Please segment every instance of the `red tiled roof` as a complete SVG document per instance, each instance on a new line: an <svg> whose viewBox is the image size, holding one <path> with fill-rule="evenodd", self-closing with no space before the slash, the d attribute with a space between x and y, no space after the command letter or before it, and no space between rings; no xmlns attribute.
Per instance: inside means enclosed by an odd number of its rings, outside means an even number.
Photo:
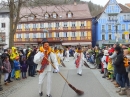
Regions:
<svg viewBox="0 0 130 97"><path fill-rule="evenodd" d="M126 3L125 5L129 7L130 7L130 3Z"/></svg>
<svg viewBox="0 0 130 97"><path fill-rule="evenodd" d="M31 8L31 7L26 8L28 7L23 7L20 12L20 17L22 16L31 14L31 13L36 15L36 18L40 19L44 19L44 15L46 12L50 14L50 15L54 12L56 12L60 18L61 15L62 17L62 19L68 19L66 15L68 11L71 11L73 14L73 18L69 18L72 19L79 19L88 18L92 18L92 17L89 10L88 5L89 4L78 4L76 5L72 4L70 5L66 5L52 6L45 6ZM22 20L26 20L24 19L26 18L22 19Z"/></svg>

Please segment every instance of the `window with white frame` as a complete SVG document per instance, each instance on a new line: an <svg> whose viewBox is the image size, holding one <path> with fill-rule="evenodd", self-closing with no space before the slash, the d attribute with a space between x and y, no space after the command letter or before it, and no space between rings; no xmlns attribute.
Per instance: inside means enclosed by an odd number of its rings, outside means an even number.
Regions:
<svg viewBox="0 0 130 97"><path fill-rule="evenodd" d="M71 18L72 17L72 13L70 12L68 12L68 18Z"/></svg>
<svg viewBox="0 0 130 97"><path fill-rule="evenodd" d="M112 34L108 34L108 39L111 40L112 40Z"/></svg>
<svg viewBox="0 0 130 97"><path fill-rule="evenodd" d="M40 28L44 28L44 23L40 23Z"/></svg>
<svg viewBox="0 0 130 97"><path fill-rule="evenodd" d="M128 19L127 18L127 15L124 15L124 20Z"/></svg>
<svg viewBox="0 0 130 97"><path fill-rule="evenodd" d="M125 34L122 34L122 39L125 39Z"/></svg>
<svg viewBox="0 0 130 97"><path fill-rule="evenodd" d="M29 24L25 24L25 29L29 29Z"/></svg>
<svg viewBox="0 0 130 97"><path fill-rule="evenodd" d="M111 30L111 25L108 25L108 30Z"/></svg>
<svg viewBox="0 0 130 97"><path fill-rule="evenodd" d="M125 24L122 24L122 30L125 30Z"/></svg>
<svg viewBox="0 0 130 97"><path fill-rule="evenodd" d="M49 32L48 35L49 33L48 37L51 38L52 37L52 33Z"/></svg>
<svg viewBox="0 0 130 97"><path fill-rule="evenodd" d="M128 29L130 32L130 24L128 24Z"/></svg>
<svg viewBox="0 0 130 97"><path fill-rule="evenodd" d="M33 24L33 28L36 29L37 28L37 24Z"/></svg>
<svg viewBox="0 0 130 97"><path fill-rule="evenodd" d="M105 40L105 34L102 34L102 40Z"/></svg>
<svg viewBox="0 0 130 97"><path fill-rule="evenodd" d="M44 33L40 33L41 38L44 38Z"/></svg>
<svg viewBox="0 0 130 97"><path fill-rule="evenodd" d="M22 38L20 32L18 35L18 38Z"/></svg>
<svg viewBox="0 0 130 97"><path fill-rule="evenodd" d="M33 33L33 38L37 38L36 35L36 33Z"/></svg>
<svg viewBox="0 0 130 97"><path fill-rule="evenodd" d="M24 38L29 38L29 33L24 34L27 36Z"/></svg>
<svg viewBox="0 0 130 97"><path fill-rule="evenodd" d="M67 32L64 32L64 37L67 37Z"/></svg>
<svg viewBox="0 0 130 97"><path fill-rule="evenodd" d="M102 30L105 30L105 25L102 25Z"/></svg>
<svg viewBox="0 0 130 97"><path fill-rule="evenodd" d="M45 19L48 19L49 18L49 14L47 13L45 13Z"/></svg>
<svg viewBox="0 0 130 97"><path fill-rule="evenodd" d="M5 28L6 26L6 24L5 23L1 23L1 28Z"/></svg>
<svg viewBox="0 0 130 97"><path fill-rule="evenodd" d="M57 18L57 14L55 13L53 13L53 18Z"/></svg>
<svg viewBox="0 0 130 97"><path fill-rule="evenodd" d="M64 22L63 26L64 24L64 27L68 27L67 22Z"/></svg>
<svg viewBox="0 0 130 97"><path fill-rule="evenodd" d="M17 27L17 29L22 29L21 24L18 24Z"/></svg>
<svg viewBox="0 0 130 97"><path fill-rule="evenodd" d="M74 21L73 23L72 21L72 27L75 27L76 26Z"/></svg>
<svg viewBox="0 0 130 97"><path fill-rule="evenodd" d="M59 37L59 32L57 32L56 35L56 37Z"/></svg>
<svg viewBox="0 0 130 97"><path fill-rule="evenodd" d="M48 27L51 28L51 23L48 23Z"/></svg>
<svg viewBox="0 0 130 97"><path fill-rule="evenodd" d="M56 27L59 27L59 22L57 22L56 25Z"/></svg>
<svg viewBox="0 0 130 97"><path fill-rule="evenodd" d="M81 36L85 36L85 32L81 32Z"/></svg>
<svg viewBox="0 0 130 97"><path fill-rule="evenodd" d="M85 26L84 21L81 21L81 26Z"/></svg>
<svg viewBox="0 0 130 97"><path fill-rule="evenodd" d="M72 31L72 37L75 37L76 36L74 31L73 33Z"/></svg>

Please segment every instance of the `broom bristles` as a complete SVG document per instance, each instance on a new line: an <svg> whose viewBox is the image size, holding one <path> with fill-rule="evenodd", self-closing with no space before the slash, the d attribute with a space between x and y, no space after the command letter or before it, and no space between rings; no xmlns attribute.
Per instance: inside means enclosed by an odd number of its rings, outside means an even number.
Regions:
<svg viewBox="0 0 130 97"><path fill-rule="evenodd" d="M85 93L82 91L77 89L73 86L71 84L67 84L79 95L83 95Z"/></svg>

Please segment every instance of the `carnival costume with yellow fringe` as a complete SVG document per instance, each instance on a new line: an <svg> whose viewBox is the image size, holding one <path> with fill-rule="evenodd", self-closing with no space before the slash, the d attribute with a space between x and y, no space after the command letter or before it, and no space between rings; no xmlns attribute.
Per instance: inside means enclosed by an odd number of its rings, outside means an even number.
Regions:
<svg viewBox="0 0 130 97"><path fill-rule="evenodd" d="M52 50L50 46L48 50L46 50L43 47L40 47L40 51L43 52L45 57L43 58L43 60L42 60L41 64L43 65L41 66L39 73L42 73L47 66L47 65L49 65L49 63L47 59L48 59L49 55L52 52ZM47 59L46 59L47 58Z"/></svg>

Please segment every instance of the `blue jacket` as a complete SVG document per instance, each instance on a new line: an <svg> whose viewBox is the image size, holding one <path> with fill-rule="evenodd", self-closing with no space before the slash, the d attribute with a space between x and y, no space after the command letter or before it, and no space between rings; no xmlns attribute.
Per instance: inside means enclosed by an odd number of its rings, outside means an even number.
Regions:
<svg viewBox="0 0 130 97"><path fill-rule="evenodd" d="M20 70L20 62L19 62L15 60L14 61L14 69L16 70Z"/></svg>

